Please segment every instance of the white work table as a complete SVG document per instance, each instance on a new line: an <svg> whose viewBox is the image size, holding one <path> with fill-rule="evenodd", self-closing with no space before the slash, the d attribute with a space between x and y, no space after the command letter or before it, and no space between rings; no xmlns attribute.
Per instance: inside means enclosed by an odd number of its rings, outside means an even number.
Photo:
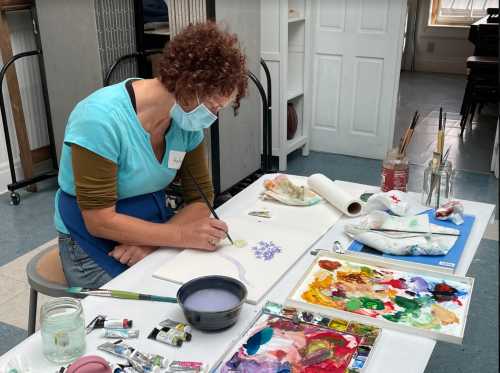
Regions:
<svg viewBox="0 0 500 373"><path fill-rule="evenodd" d="M223 332L205 333L194 330L192 341L184 344L182 348L175 348L147 339L148 332L163 319L185 320L179 306L175 304L89 297L82 301L87 323L98 314L104 314L111 318L127 318L133 320L135 328L140 329L140 338L128 340L129 344L143 352L157 353L165 356L170 360L188 360L202 361L212 366L246 327L267 300L284 303L286 298L315 257L309 253L312 248L308 248L302 257L271 290L260 304L256 306L245 304L238 322L231 328ZM384 329L375 349L372 357L364 373L423 373L435 346L434 340L394 331ZM106 288L125 290L168 296L175 296L179 285L151 277L157 268L177 254L178 250L166 249L158 250L107 284ZM467 214L475 215L476 219L460 262L455 274L461 276L466 274L494 210L495 205L462 200ZM28 361L33 372L55 372L59 366L48 361L43 357L40 332L37 332L5 354L0 359L0 368L14 355L20 355ZM262 180L258 180L218 209L221 213L240 208L251 198L255 198L262 186ZM334 240L341 240L346 246L349 240L342 232L342 225L349 219L343 218L312 247L322 249L330 249ZM88 335L86 354L97 354L111 361L119 362L123 360L96 349L98 345L111 340L102 338L102 330L95 330ZM361 193L379 191L376 187L352 183L345 183L349 191L358 197ZM419 194L410 193L411 198L418 200Z"/></svg>

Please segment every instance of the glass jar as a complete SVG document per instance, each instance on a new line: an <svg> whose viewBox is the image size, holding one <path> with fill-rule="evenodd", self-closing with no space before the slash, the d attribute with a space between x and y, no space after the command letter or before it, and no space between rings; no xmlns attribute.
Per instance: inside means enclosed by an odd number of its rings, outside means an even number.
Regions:
<svg viewBox="0 0 500 373"><path fill-rule="evenodd" d="M387 152L386 158L384 159L382 167L381 184L381 191L386 192L392 190L398 190L406 192L409 178L409 163L406 155L399 153L398 149L394 148Z"/></svg>
<svg viewBox="0 0 500 373"><path fill-rule="evenodd" d="M85 339L86 335L85 330L85 322L82 307L80 301L72 298L62 297L46 303L41 308L40 320L43 352L46 358L51 361L58 364L65 364L73 361L77 358L84 354L86 345Z"/></svg>
<svg viewBox="0 0 500 373"><path fill-rule="evenodd" d="M424 172L422 195L421 202L426 206L430 206L436 208L436 209L453 198L453 184L454 172L451 161L447 161L442 165L438 167L433 167L433 161L430 160L427 167Z"/></svg>

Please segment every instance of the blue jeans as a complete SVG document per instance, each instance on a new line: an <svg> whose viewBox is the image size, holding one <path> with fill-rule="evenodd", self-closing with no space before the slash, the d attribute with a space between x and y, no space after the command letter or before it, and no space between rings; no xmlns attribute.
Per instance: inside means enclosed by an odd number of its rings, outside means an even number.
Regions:
<svg viewBox="0 0 500 373"><path fill-rule="evenodd" d="M69 286L72 287L99 288L111 280L112 278L107 272L90 258L84 250L74 241L70 235L59 232L59 236L58 240L59 246L59 252L65 276Z"/></svg>

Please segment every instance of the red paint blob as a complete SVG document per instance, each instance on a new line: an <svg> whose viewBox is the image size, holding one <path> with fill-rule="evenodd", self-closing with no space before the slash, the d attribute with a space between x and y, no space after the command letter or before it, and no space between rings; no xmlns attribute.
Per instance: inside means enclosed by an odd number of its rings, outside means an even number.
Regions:
<svg viewBox="0 0 500 373"><path fill-rule="evenodd" d="M341 267L341 264L339 262L328 260L320 260L318 263L319 267L326 270L333 271Z"/></svg>
<svg viewBox="0 0 500 373"><path fill-rule="evenodd" d="M392 279L387 281L381 282L380 283L385 285L389 285L394 288L401 289L406 289L407 287L406 283L404 280L400 279L396 280L397 279Z"/></svg>

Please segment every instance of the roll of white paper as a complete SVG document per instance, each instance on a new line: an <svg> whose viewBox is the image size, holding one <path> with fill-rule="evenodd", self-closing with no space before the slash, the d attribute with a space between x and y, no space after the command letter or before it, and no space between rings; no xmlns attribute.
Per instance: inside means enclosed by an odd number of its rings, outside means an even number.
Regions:
<svg viewBox="0 0 500 373"><path fill-rule="evenodd" d="M361 201L344 190L336 183L322 174L314 174L307 178L309 187L343 213L351 217L360 216L362 208Z"/></svg>

